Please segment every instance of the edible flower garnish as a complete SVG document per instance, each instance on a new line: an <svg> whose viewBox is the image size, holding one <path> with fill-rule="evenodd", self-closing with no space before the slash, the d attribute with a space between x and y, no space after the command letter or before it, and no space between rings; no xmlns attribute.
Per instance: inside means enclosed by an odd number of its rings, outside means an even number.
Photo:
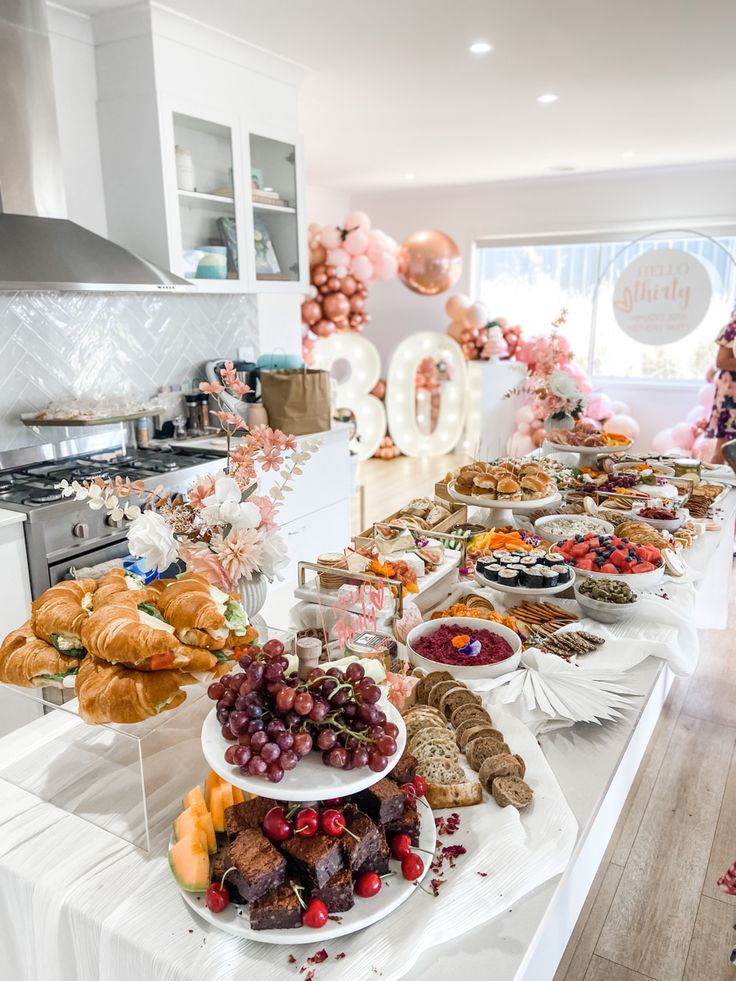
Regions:
<svg viewBox="0 0 736 981"><path fill-rule="evenodd" d="M451 642L453 647L457 649L461 649L469 643L471 639L469 635L462 634L456 636L452 638Z"/></svg>
<svg viewBox="0 0 736 981"><path fill-rule="evenodd" d="M451 639L452 646L458 650L460 654L470 657L475 657L480 653L482 645L479 640L468 635L462 634L454 637Z"/></svg>

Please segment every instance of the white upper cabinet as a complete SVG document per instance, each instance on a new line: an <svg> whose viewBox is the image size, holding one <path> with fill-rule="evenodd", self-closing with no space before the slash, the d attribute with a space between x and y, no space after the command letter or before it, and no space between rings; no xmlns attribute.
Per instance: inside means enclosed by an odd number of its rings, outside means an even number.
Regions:
<svg viewBox="0 0 736 981"><path fill-rule="evenodd" d="M156 6L136 6L100 15L94 19L99 96L98 115L109 235L114 241L186 278L203 291L303 293L308 284L308 258L304 209L304 181L297 118L298 87L303 68Z"/></svg>

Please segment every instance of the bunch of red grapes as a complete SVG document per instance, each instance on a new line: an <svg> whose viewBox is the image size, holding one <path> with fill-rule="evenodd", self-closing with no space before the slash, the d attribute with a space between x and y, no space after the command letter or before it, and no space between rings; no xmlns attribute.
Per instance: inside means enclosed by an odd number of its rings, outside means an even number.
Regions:
<svg viewBox="0 0 736 981"><path fill-rule="evenodd" d="M301 758L313 751L321 751L324 765L349 770L368 766L373 772L382 772L388 765L388 758L396 753L399 730L378 706L382 691L366 674L360 662L352 662L343 671L335 667L313 669L305 680L284 674L289 664L280 641L271 639L262 648L254 645L244 648L238 659L242 672L228 674L208 687L208 696L217 702L216 716L222 727L222 735L230 744L224 754L228 763L239 767L242 773L254 776L264 776L275 784L282 780L285 772L294 769Z"/></svg>

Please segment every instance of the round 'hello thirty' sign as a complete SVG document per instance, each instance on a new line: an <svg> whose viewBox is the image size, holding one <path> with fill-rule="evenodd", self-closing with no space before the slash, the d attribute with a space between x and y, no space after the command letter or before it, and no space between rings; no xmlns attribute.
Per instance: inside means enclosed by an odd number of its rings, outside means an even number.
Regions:
<svg viewBox="0 0 736 981"><path fill-rule="evenodd" d="M712 292L710 275L700 260L693 255L681 250L661 248L649 251L639 256L626 266L615 282L613 296L614 314L619 325L626 334L640 343L655 345L674 343L694 331L704 318L710 304Z"/></svg>

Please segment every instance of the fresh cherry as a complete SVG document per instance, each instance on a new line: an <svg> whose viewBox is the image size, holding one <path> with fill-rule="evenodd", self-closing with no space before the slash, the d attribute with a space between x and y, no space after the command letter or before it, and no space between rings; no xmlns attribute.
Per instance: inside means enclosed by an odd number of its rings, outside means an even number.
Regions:
<svg viewBox="0 0 736 981"><path fill-rule="evenodd" d="M326 923L329 915L327 906L320 899L311 899L308 904L302 915L302 925L313 928L322 928Z"/></svg>
<svg viewBox="0 0 736 981"><path fill-rule="evenodd" d="M355 884L355 891L357 895L363 898L370 898L376 895L380 891L382 884L380 876L376 872L370 871L359 876Z"/></svg>
<svg viewBox="0 0 736 981"><path fill-rule="evenodd" d="M402 859L401 866L402 875L409 881L415 881L420 878L424 871L424 863L422 859L419 855L410 852Z"/></svg>
<svg viewBox="0 0 736 981"><path fill-rule="evenodd" d="M409 835L405 833L398 833L393 838L391 842L391 852L393 857L398 860L402 860L411 853L411 849L412 843Z"/></svg>
<svg viewBox="0 0 736 981"><path fill-rule="evenodd" d="M417 796L417 790L414 783L407 782L400 785L400 789L403 791L406 803L410 803L416 800Z"/></svg>
<svg viewBox="0 0 736 981"><path fill-rule="evenodd" d="M346 826L344 815L339 811L333 808L330 808L323 811L321 815L321 827L323 832L328 835L335 837L341 836L345 830Z"/></svg>
<svg viewBox="0 0 736 981"><path fill-rule="evenodd" d="M318 833L319 827L319 814L314 808L302 808L297 814L294 821L294 834L303 837L313 837Z"/></svg>
<svg viewBox="0 0 736 981"><path fill-rule="evenodd" d="M212 883L208 888L206 892L206 904L209 910L214 913L220 913L229 905L230 899L230 895L227 887L220 883Z"/></svg>
<svg viewBox="0 0 736 981"><path fill-rule="evenodd" d="M417 774L413 779L412 783L415 789L417 798L425 796L427 789L427 782L423 776Z"/></svg>
<svg viewBox="0 0 736 981"><path fill-rule="evenodd" d="M293 832L293 827L291 822L287 820L283 807L272 807L265 815L263 822L263 829L264 833L271 841L278 842L284 841L291 837Z"/></svg>

